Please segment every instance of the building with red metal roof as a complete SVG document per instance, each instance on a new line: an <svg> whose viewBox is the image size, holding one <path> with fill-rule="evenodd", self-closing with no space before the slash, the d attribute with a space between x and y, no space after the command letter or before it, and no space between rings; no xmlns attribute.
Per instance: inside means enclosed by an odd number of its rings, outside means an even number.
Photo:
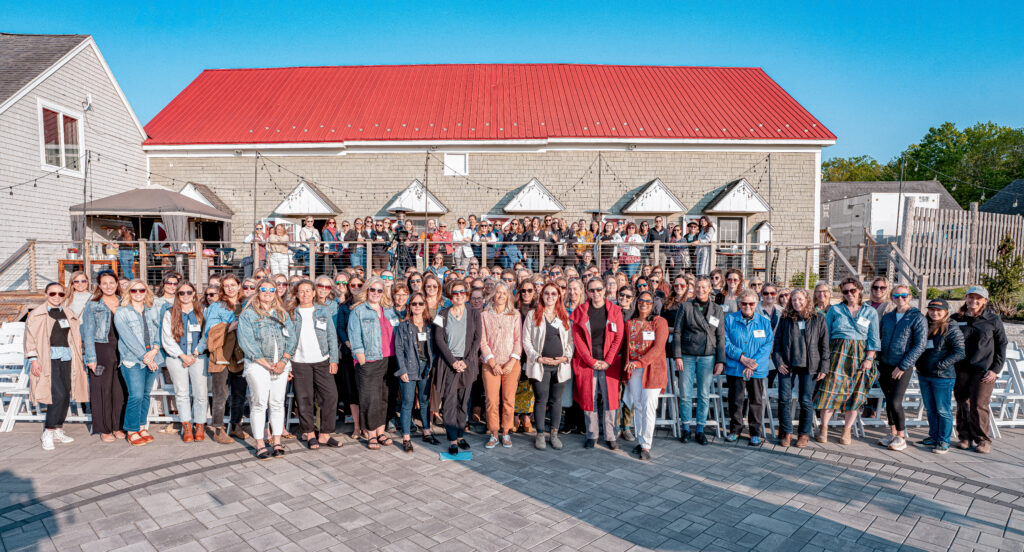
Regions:
<svg viewBox="0 0 1024 552"><path fill-rule="evenodd" d="M527 212L557 214L572 220L597 209L612 217L686 219L702 215L706 206L732 184L715 205L729 205L733 212L714 211L721 239L746 242L768 239L810 243L818 236L821 149L835 143L836 136L760 68L539 64L449 64L441 65L301 67L205 70L147 124L145 147L155 182L179 187L187 181L205 184L236 211L238 239L255 219L297 220L300 216L383 216L400 211L454 217L476 214L498 219Z"/></svg>

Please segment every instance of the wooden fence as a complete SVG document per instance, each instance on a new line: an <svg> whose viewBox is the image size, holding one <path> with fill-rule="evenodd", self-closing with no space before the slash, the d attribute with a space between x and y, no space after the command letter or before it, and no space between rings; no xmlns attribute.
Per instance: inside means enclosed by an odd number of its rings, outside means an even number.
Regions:
<svg viewBox="0 0 1024 552"><path fill-rule="evenodd" d="M1016 244L1016 254L1024 254L1024 216L979 212L976 203L967 211L915 208L913 198L909 198L903 221L904 228L901 248L915 271L928 276L929 285L942 288L970 286L979 283L981 275L993 273L986 262L996 259L998 244L1008 232Z"/></svg>

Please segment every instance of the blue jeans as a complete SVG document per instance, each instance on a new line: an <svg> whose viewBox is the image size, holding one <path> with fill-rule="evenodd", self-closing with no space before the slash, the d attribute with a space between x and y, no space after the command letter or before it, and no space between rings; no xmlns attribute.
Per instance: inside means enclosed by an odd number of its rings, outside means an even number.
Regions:
<svg viewBox="0 0 1024 552"><path fill-rule="evenodd" d="M922 398L926 411L929 427L929 436L933 441L949 444L951 437L954 421L951 409L953 389L956 380L952 378L923 377L919 375L919 382Z"/></svg>
<svg viewBox="0 0 1024 552"><path fill-rule="evenodd" d="M408 382L400 382L401 401L400 412L400 424L403 436L410 434L413 423L412 412L418 389L418 395L420 407L420 416L423 429L426 431L430 431L429 408L430 382L429 377L419 380L412 380Z"/></svg>
<svg viewBox="0 0 1024 552"><path fill-rule="evenodd" d="M708 414L710 389L714 370L715 356L704 356L682 355L683 368L681 372L679 403L681 425L684 431L691 422L692 398L692 389L696 382L697 386L696 431L702 432Z"/></svg>
<svg viewBox="0 0 1024 552"><path fill-rule="evenodd" d="M778 376L778 404L780 431L783 434L792 434L793 430L792 422L793 418L792 397L795 379L799 394L799 435L810 435L813 425L814 410L813 405L813 396L815 388L815 378L809 374L795 374L791 373L784 375L780 372Z"/></svg>
<svg viewBox="0 0 1024 552"><path fill-rule="evenodd" d="M629 278L631 278L638 272L640 265L640 261L635 263L630 263L621 265Z"/></svg>
<svg viewBox="0 0 1024 552"><path fill-rule="evenodd" d="M351 253L350 258L350 267L365 267L366 256L365 250L356 250Z"/></svg>
<svg viewBox="0 0 1024 552"><path fill-rule="evenodd" d="M159 374L159 370L153 372L141 363L130 367L122 366L121 370L128 392L123 425L126 432L137 432L147 423L150 404L150 395L153 385Z"/></svg>
<svg viewBox="0 0 1024 552"><path fill-rule="evenodd" d="M128 249L121 249L119 252L119 262L124 277L129 280L134 279L133 266L134 260L136 253L134 250Z"/></svg>

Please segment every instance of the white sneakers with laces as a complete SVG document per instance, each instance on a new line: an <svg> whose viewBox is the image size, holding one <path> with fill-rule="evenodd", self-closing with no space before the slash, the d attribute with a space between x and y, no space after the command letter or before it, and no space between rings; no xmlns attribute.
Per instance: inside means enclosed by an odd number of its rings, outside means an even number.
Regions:
<svg viewBox="0 0 1024 552"><path fill-rule="evenodd" d="M58 428L53 431L53 438L55 442L63 444L68 444L74 442L73 438L65 434L62 428Z"/></svg>
<svg viewBox="0 0 1024 552"><path fill-rule="evenodd" d="M42 449L47 451L54 450L54 431L44 429L41 436L41 441Z"/></svg>
<svg viewBox="0 0 1024 552"><path fill-rule="evenodd" d="M895 435L888 446L889 450L896 451L901 451L907 448L906 440L903 438Z"/></svg>
<svg viewBox="0 0 1024 552"><path fill-rule="evenodd" d="M891 434L888 434L881 438L877 441L879 445L886 447L890 445L896 436Z"/></svg>

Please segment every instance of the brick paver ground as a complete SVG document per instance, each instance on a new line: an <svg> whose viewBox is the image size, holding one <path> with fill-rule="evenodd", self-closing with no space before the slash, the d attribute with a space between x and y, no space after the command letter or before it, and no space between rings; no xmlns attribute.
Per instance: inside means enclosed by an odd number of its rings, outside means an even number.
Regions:
<svg viewBox="0 0 1024 552"><path fill-rule="evenodd" d="M583 450L581 436L567 436L564 451L534 451L532 437L516 436L512 449L484 450L481 437L472 437L474 460L465 462L441 462L436 447L420 446L410 455L396 447L374 452L347 439L343 449L305 451L293 440L286 457L260 462L242 445L183 444L171 435L158 434L156 443L136 450L122 443L102 444L78 424L68 430L78 441L47 454L38 448L38 424L19 424L14 432L0 435L0 551L209 550L332 550L445 551L588 550L610 552L629 550L1024 550L1024 431L1005 430L989 456L955 450L942 457L914 447L896 454L872 445L874 438L859 440L849 447L813 444L804 450L717 442L705 447L657 438L652 462L639 462L625 451Z"/></svg>

